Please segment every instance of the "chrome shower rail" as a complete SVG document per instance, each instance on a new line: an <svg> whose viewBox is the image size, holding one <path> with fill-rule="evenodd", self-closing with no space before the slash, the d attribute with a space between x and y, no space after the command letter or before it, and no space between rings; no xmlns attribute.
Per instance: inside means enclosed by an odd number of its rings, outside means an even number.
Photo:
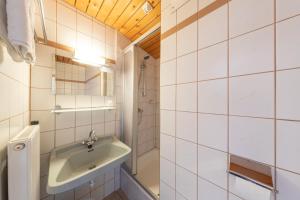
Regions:
<svg viewBox="0 0 300 200"><path fill-rule="evenodd" d="M41 18L41 22L43 34L43 43L46 44L47 44L48 41L47 36L45 24L44 6L43 1L44 0L36 0L38 4L39 9ZM34 33L35 37L35 39L37 42L41 42L42 41L38 40L38 37L36 31Z"/></svg>

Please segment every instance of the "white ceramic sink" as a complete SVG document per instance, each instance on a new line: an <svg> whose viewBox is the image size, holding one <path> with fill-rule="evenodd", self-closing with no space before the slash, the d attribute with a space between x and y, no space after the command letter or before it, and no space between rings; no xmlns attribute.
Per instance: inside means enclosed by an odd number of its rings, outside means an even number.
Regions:
<svg viewBox="0 0 300 200"><path fill-rule="evenodd" d="M96 177L105 172L108 168L113 168L121 164L128 159L131 149L126 145L114 137L107 137L105 138L100 138L93 146L94 151L88 152L87 146L80 144L74 144L65 146L55 149L51 152L48 181L47 190L48 194L55 194L63 192L72 189L92 180Z"/></svg>

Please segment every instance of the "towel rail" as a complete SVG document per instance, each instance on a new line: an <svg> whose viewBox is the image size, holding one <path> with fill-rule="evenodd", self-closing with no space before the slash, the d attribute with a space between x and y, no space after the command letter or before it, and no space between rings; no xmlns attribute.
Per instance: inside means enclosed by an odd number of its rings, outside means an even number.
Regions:
<svg viewBox="0 0 300 200"><path fill-rule="evenodd" d="M45 24L44 6L43 1L44 0L37 0L40 13L41 19L42 28L43 34L43 43L46 44L47 44L48 41L47 36ZM37 42L41 42L42 41L38 40L38 37L35 31L35 39Z"/></svg>

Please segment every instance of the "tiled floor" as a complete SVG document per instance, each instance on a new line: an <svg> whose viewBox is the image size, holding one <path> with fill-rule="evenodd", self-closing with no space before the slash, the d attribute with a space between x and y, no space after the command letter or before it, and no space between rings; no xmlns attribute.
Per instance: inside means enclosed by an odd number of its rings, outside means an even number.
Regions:
<svg viewBox="0 0 300 200"><path fill-rule="evenodd" d="M122 190L117 190L119 191L116 191L110 195L105 198L104 200L128 200L128 199Z"/></svg>
<svg viewBox="0 0 300 200"><path fill-rule="evenodd" d="M141 184L151 192L158 198L159 196L159 174L160 176L159 169L159 149L153 149L138 158L137 169L137 173L136 177Z"/></svg>

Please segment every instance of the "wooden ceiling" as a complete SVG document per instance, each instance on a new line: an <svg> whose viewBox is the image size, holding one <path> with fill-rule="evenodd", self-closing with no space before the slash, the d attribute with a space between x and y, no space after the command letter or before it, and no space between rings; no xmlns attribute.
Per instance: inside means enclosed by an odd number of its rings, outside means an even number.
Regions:
<svg viewBox="0 0 300 200"><path fill-rule="evenodd" d="M112 27L116 29L132 41L136 40L138 38L145 33L154 26L160 22L161 8L161 4L160 0L147 0L152 6L153 10L147 14L143 11L142 7L146 1L146 0L64 0L68 3L74 6L78 9L95 18L103 23ZM153 45L157 45L151 48L147 45L147 49L156 53L152 56L159 56L158 50L154 51L159 45L155 39ZM149 51L148 53L152 55Z"/></svg>
<svg viewBox="0 0 300 200"><path fill-rule="evenodd" d="M159 30L150 35L138 44L142 48L152 56L157 59L158 58L160 57L160 39L161 31Z"/></svg>

